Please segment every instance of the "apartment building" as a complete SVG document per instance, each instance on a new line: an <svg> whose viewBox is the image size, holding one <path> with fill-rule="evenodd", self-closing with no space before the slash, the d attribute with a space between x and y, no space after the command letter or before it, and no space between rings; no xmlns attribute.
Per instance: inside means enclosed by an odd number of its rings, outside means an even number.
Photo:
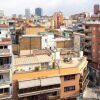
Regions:
<svg viewBox="0 0 100 100"><path fill-rule="evenodd" d="M79 52L80 51L84 51L85 45L85 34L79 33L74 32L73 34L74 42L74 51Z"/></svg>
<svg viewBox="0 0 100 100"><path fill-rule="evenodd" d="M81 96L88 83L87 76L88 76L87 63L87 59L84 57L79 56L79 53L75 54L77 53L69 51L63 50L65 51L59 52L59 51L50 56L51 55L38 55L27 57L23 57L15 58L14 60L14 64L15 68L13 72L13 100L56 100L60 99L71 100L76 100L76 98L80 98L80 94ZM55 58L60 58L58 59ZM61 52L61 56L60 54ZM72 58L69 58L70 57Z"/></svg>
<svg viewBox="0 0 100 100"><path fill-rule="evenodd" d="M100 44L99 46L100 42L99 34L100 32L100 22L98 21L89 21L91 22L86 22L86 33L87 37L86 35L87 38L86 43L87 41L86 45L86 49L87 47L86 52L88 53L84 53L88 55L88 58L90 61L89 60L90 64L89 66L94 70L92 71L95 71L97 77L100 77L100 54L99 49L100 51Z"/></svg>
<svg viewBox="0 0 100 100"><path fill-rule="evenodd" d="M7 24L0 24L0 100L11 100L12 86L11 87L12 77L11 71L12 69L12 43L11 38L9 32L9 28Z"/></svg>
<svg viewBox="0 0 100 100"><path fill-rule="evenodd" d="M54 22L54 27L57 28L61 28L59 27L63 24L63 20L64 18L63 13L59 11L60 12L55 12L53 16Z"/></svg>

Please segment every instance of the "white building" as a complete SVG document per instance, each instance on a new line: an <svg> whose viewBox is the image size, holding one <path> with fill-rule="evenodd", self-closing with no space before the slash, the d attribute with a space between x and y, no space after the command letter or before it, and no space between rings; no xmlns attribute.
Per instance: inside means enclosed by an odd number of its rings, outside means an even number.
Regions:
<svg viewBox="0 0 100 100"><path fill-rule="evenodd" d="M54 40L54 33L50 32L44 32L39 34L42 36L42 41L41 41L42 43L41 48L43 49L47 49L45 48L50 49L55 49L56 47L56 42Z"/></svg>
<svg viewBox="0 0 100 100"><path fill-rule="evenodd" d="M12 93L11 89L12 77L11 79L12 75L11 73L12 61L12 42L10 36L9 31L8 27L9 28L6 24L0 24L0 100L11 100L11 91Z"/></svg>
<svg viewBox="0 0 100 100"><path fill-rule="evenodd" d="M30 18L31 16L30 9L25 9L25 16L26 18Z"/></svg>

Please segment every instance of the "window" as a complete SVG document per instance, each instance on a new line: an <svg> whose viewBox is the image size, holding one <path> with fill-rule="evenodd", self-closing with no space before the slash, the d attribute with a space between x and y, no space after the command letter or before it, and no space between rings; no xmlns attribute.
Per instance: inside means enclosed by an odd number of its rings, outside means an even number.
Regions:
<svg viewBox="0 0 100 100"><path fill-rule="evenodd" d="M0 80L3 79L3 75L0 75Z"/></svg>
<svg viewBox="0 0 100 100"><path fill-rule="evenodd" d="M3 93L3 89L0 89L0 94Z"/></svg>
<svg viewBox="0 0 100 100"><path fill-rule="evenodd" d="M75 86L71 86L67 87L64 87L64 92L71 91L75 90Z"/></svg>
<svg viewBox="0 0 100 100"><path fill-rule="evenodd" d="M95 34L93 34L93 38L95 38Z"/></svg>
<svg viewBox="0 0 100 100"><path fill-rule="evenodd" d="M47 39L45 39L45 42L47 42Z"/></svg>
<svg viewBox="0 0 100 100"><path fill-rule="evenodd" d="M95 27L93 27L93 30L95 30Z"/></svg>
<svg viewBox="0 0 100 100"><path fill-rule="evenodd" d="M8 93L9 92L9 88L4 88L4 93Z"/></svg>
<svg viewBox="0 0 100 100"><path fill-rule="evenodd" d="M0 49L3 49L3 46L0 46Z"/></svg>
<svg viewBox="0 0 100 100"><path fill-rule="evenodd" d="M74 80L75 78L75 74L71 75L68 75L64 76L64 80L66 81L67 80Z"/></svg>
<svg viewBox="0 0 100 100"><path fill-rule="evenodd" d="M100 45L100 43L97 44Z"/></svg>
<svg viewBox="0 0 100 100"><path fill-rule="evenodd" d="M95 49L93 49L93 52L95 52Z"/></svg>
<svg viewBox="0 0 100 100"><path fill-rule="evenodd" d="M7 49L7 46L4 46L4 49Z"/></svg>

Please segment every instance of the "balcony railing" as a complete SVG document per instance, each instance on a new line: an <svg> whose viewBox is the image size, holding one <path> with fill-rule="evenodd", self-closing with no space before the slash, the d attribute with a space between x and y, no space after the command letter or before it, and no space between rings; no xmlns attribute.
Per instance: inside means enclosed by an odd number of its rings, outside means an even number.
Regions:
<svg viewBox="0 0 100 100"><path fill-rule="evenodd" d="M11 97L10 93L2 93L4 94L0 94L0 100L10 100L11 98Z"/></svg>
<svg viewBox="0 0 100 100"><path fill-rule="evenodd" d="M85 33L86 32L90 33L92 31L89 29L85 29Z"/></svg>
<svg viewBox="0 0 100 100"><path fill-rule="evenodd" d="M0 80L0 84L5 84L10 82L10 80L11 79L8 78Z"/></svg>
<svg viewBox="0 0 100 100"><path fill-rule="evenodd" d="M5 70L10 68L10 64L3 64L5 65L0 65L0 70Z"/></svg>
<svg viewBox="0 0 100 100"><path fill-rule="evenodd" d="M90 35L85 37L87 38L85 39L87 39L91 40L92 38L92 36Z"/></svg>
<svg viewBox="0 0 100 100"><path fill-rule="evenodd" d="M91 53L91 51L92 50L88 49L83 50L88 53Z"/></svg>
<svg viewBox="0 0 100 100"><path fill-rule="evenodd" d="M31 92L20 94L18 94L19 97L23 97L28 96L37 95L47 93L58 91L59 91L60 88L55 88L51 89L48 89L39 91Z"/></svg>
<svg viewBox="0 0 100 100"><path fill-rule="evenodd" d="M83 77L83 84L86 79L87 79L89 72L88 68L87 70L85 70L83 74L84 74Z"/></svg>
<svg viewBox="0 0 100 100"><path fill-rule="evenodd" d="M84 91L87 86L89 82L89 81L90 80L86 79L83 85L82 91L83 90Z"/></svg>
<svg viewBox="0 0 100 100"><path fill-rule="evenodd" d="M10 55L10 49L0 49L0 56L9 55Z"/></svg>

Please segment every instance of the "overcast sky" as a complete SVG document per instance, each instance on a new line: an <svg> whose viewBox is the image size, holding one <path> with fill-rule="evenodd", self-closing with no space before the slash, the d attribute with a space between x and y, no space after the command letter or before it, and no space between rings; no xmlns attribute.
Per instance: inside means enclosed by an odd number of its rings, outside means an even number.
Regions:
<svg viewBox="0 0 100 100"><path fill-rule="evenodd" d="M37 7L41 7L43 10L43 14L45 15L48 14L46 15L51 15L54 13L52 12L58 11L59 11L59 10L63 12L65 16L66 16L80 12L85 12L83 11L89 12L93 12L93 5L96 4L100 4L100 0L0 0L0 9L3 10L4 10L5 15L20 14L24 14L25 8L29 8L31 9L31 13L35 14L34 13L34 9Z"/></svg>

